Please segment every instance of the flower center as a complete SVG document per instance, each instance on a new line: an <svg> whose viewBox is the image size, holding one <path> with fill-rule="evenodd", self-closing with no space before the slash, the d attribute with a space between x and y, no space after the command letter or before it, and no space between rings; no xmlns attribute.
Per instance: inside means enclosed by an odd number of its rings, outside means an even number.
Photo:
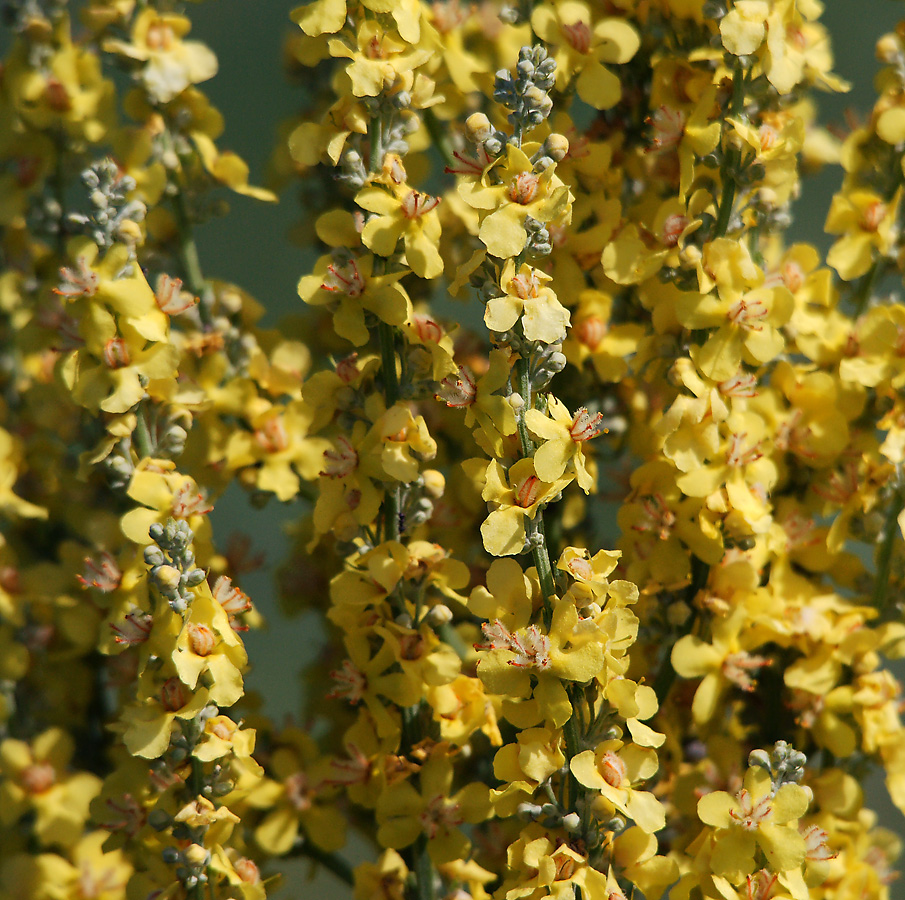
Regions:
<svg viewBox="0 0 905 900"><path fill-rule="evenodd" d="M571 439L578 444L589 440L597 436L601 432L602 428L601 423L603 419L603 413L590 414L586 408L582 407L576 411L569 433Z"/></svg>
<svg viewBox="0 0 905 900"><path fill-rule="evenodd" d="M592 33L588 24L582 21L579 21L572 24L562 24L562 31L569 45L579 53L584 54L588 54L591 44L591 39Z"/></svg>
<svg viewBox="0 0 905 900"><path fill-rule="evenodd" d="M770 665L771 659L741 651L736 653L728 655L723 662L721 667L722 673L727 679L746 692L752 692L756 686L756 671Z"/></svg>
<svg viewBox="0 0 905 900"><path fill-rule="evenodd" d="M325 468L320 474L332 478L345 477L357 468L359 460L357 452L347 438L339 436L336 441L338 447L334 450L328 450L324 452Z"/></svg>
<svg viewBox="0 0 905 900"><path fill-rule="evenodd" d="M351 383L360 373L357 364L358 353L354 353L338 361L335 366L335 370L338 377L346 384Z"/></svg>
<svg viewBox="0 0 905 900"><path fill-rule="evenodd" d="M568 566L569 571L576 577L586 580L592 579L594 574L592 565L588 560L578 557L569 561Z"/></svg>
<svg viewBox="0 0 905 900"><path fill-rule="evenodd" d="M739 811L730 810L730 816L745 830L756 830L761 824L767 822L772 815L771 797L767 795L755 803L747 790L743 788L738 794L737 799Z"/></svg>
<svg viewBox="0 0 905 900"><path fill-rule="evenodd" d="M767 152L775 146L778 140L779 134L776 128L768 124L764 124L759 127L758 135L762 152Z"/></svg>
<svg viewBox="0 0 905 900"><path fill-rule="evenodd" d="M759 443L755 444L754 446L746 449L743 445L748 433L746 432L732 434L729 440L729 448L727 454L727 465L737 467L750 464L762 457Z"/></svg>
<svg viewBox="0 0 905 900"><path fill-rule="evenodd" d="M580 323L577 327L577 336L579 341L590 350L595 350L606 335L608 328L606 323L600 316L591 316Z"/></svg>
<svg viewBox="0 0 905 900"><path fill-rule="evenodd" d="M886 204L880 201L873 201L864 211L862 215L862 225L865 230L872 233L877 231L881 224L887 213L887 208Z"/></svg>
<svg viewBox="0 0 905 900"><path fill-rule="evenodd" d="M124 339L120 337L116 337L107 341L103 349L103 361L108 368L115 370L128 366L131 362L131 358L128 347Z"/></svg>
<svg viewBox="0 0 905 900"><path fill-rule="evenodd" d="M412 318L412 325L420 340L425 343L437 343L443 337L443 331L436 321L426 315L420 314L415 314Z"/></svg>
<svg viewBox="0 0 905 900"><path fill-rule="evenodd" d="M332 292L342 293L351 298L357 298L364 292L365 282L354 260L350 260L344 264L331 264L327 270L327 275L321 285L322 289Z"/></svg>
<svg viewBox="0 0 905 900"><path fill-rule="evenodd" d="M746 373L740 372L726 381L722 382L718 385L718 389L721 395L740 398L751 398L757 396L757 377L752 373Z"/></svg>
<svg viewBox="0 0 905 900"><path fill-rule="evenodd" d="M42 794L49 790L54 784L56 780L56 774L52 765L47 762L36 762L23 770L19 779L23 788L30 794Z"/></svg>
<svg viewBox="0 0 905 900"><path fill-rule="evenodd" d="M457 374L448 376L441 381L436 397L446 403L448 407L459 408L470 406L475 402L477 392L476 383L473 375L466 367L460 366Z"/></svg>
<svg viewBox="0 0 905 900"><path fill-rule="evenodd" d="M436 208L441 202L439 198L413 190L411 190L402 201L401 206L402 213L405 218L412 220L417 219Z"/></svg>
<svg viewBox="0 0 905 900"><path fill-rule="evenodd" d="M331 699L344 699L351 704L355 705L360 702L367 687L367 678L349 659L344 660L340 669L329 672L335 686L326 695Z"/></svg>
<svg viewBox="0 0 905 900"><path fill-rule="evenodd" d="M508 192L508 196L511 201L521 205L526 205L532 202L535 198L538 192L539 180L539 176L531 172L521 172L512 181Z"/></svg>
<svg viewBox="0 0 905 900"><path fill-rule="evenodd" d="M748 299L742 298L729 309L727 316L730 322L747 331L761 331L763 327L760 321L767 317L769 311L764 302L758 299Z"/></svg>
<svg viewBox="0 0 905 900"><path fill-rule="evenodd" d="M167 23L159 21L150 26L148 30L146 40L148 48L155 51L166 51L171 49L174 39L174 33L171 27Z"/></svg>
<svg viewBox="0 0 905 900"><path fill-rule="evenodd" d="M627 780L627 769L624 760L612 751L606 751L602 756L598 764L598 768L602 776L606 783L615 788L623 787Z"/></svg>
<svg viewBox="0 0 905 900"><path fill-rule="evenodd" d="M171 677L165 681L160 691L160 697L161 703L165 711L172 713L176 712L183 708L186 704L188 699L182 682L176 677Z"/></svg>
<svg viewBox="0 0 905 900"><path fill-rule="evenodd" d="M668 216L664 222L662 232L662 243L669 247L673 247L677 245L682 233L689 224L689 220L686 216L676 213Z"/></svg>
<svg viewBox="0 0 905 900"><path fill-rule="evenodd" d="M207 501L203 493L197 490L188 480L174 492L172 504L172 513L174 517L186 519L194 515L209 513L214 507Z"/></svg>
<svg viewBox="0 0 905 900"><path fill-rule="evenodd" d="M785 285L792 293L796 293L803 285L805 278L804 272L800 265L794 261L786 261L781 268L781 276Z"/></svg>
<svg viewBox="0 0 905 900"><path fill-rule="evenodd" d="M84 575L76 576L84 588L93 588L105 593L112 592L118 588L122 579L122 573L112 555L105 551L96 560L89 557L84 559L85 564Z"/></svg>
<svg viewBox="0 0 905 900"><path fill-rule="evenodd" d="M304 812L310 809L312 805L312 791L309 785L309 781L305 772L297 772L287 778L285 784L287 798L292 806L299 812Z"/></svg>
<svg viewBox="0 0 905 900"><path fill-rule="evenodd" d="M189 642L192 651L197 655L203 657L209 656L213 651L216 643L216 639L214 633L208 626L201 624L190 624L188 628Z"/></svg>
<svg viewBox="0 0 905 900"><path fill-rule="evenodd" d="M431 799L419 817L422 828L429 840L435 838L441 830L446 831L456 827L464 822L459 806L442 795L437 795Z"/></svg>
<svg viewBox="0 0 905 900"><path fill-rule="evenodd" d="M665 106L660 106L648 120L653 130L649 152L660 152L677 146L684 134L686 119L685 114L680 111L671 109Z"/></svg>
<svg viewBox="0 0 905 900"><path fill-rule="evenodd" d="M254 434L255 439L259 446L268 454L275 454L286 450L289 446L289 438L283 421L279 416L274 416L266 421L263 425L256 430Z"/></svg>
<svg viewBox="0 0 905 900"><path fill-rule="evenodd" d="M532 474L523 479L514 485L513 488L516 505L522 508L528 508L536 503L541 491L541 484L540 480L537 476Z"/></svg>

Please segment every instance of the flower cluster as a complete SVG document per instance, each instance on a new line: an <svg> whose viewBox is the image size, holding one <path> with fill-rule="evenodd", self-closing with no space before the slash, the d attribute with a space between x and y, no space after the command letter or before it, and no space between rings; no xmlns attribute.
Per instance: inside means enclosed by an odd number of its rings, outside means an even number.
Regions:
<svg viewBox="0 0 905 900"><path fill-rule="evenodd" d="M75 13L63 0L28 0L10 5L15 38L0 79L0 301L5 521L0 550L0 898L262 900L281 859L303 856L346 883L357 900L628 900L888 900L900 843L867 806L860 785L867 771L882 771L892 801L905 812L905 746L900 685L886 663L905 655L905 309L897 285L905 260L899 216L905 173L905 27L879 40L878 101L867 120L842 138L818 126L814 90L841 91L817 3L786 0L461 3L456 0L315 0L295 10L287 57L317 80L273 161L277 181L305 180L305 239L322 253L297 284L300 316L273 332L259 326L263 310L242 288L204 276L195 227L226 209L223 188L268 202L239 157L217 145L224 122L198 87L216 74L217 60L173 3L90 0ZM245 631L263 622L236 582L251 565L239 546L216 539L208 513L233 481L259 502L297 502L293 552L279 578L285 611L319 615L330 638L308 679L306 725L276 725L245 692ZM807 172L833 162L845 173L826 220L830 252L783 239ZM351 827L369 843L356 866L343 850Z"/></svg>

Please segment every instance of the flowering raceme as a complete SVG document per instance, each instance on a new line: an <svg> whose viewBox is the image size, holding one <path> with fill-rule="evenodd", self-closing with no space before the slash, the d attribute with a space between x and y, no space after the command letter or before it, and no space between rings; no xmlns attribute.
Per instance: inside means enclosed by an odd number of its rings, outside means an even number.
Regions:
<svg viewBox="0 0 905 900"><path fill-rule="evenodd" d="M219 67L183 4L169 0L14 0L7 11L11 39L0 77L0 390L3 529L0 533L0 900L264 900L302 857L358 900L890 900L901 840L879 822L861 785L879 772L895 807L905 812L905 733L894 661L905 656L905 319L901 198L905 174L905 23L877 40L876 105L844 133L821 126L814 92L841 91L821 4L802 0L458 2L314 0L287 14L286 60L308 85L297 116L282 127L267 188L249 183L249 165L221 145L225 120L203 93ZM324 636L299 718L278 724L255 689L255 647L245 634L266 624L241 584L259 563L246 539L224 540L218 503L235 482L256 506L289 509L292 551L279 572L280 616L302 613ZM232 192L265 204L298 180L306 203L298 236L317 261L299 273L292 317L266 329L263 307L242 287L214 278L195 236ZM840 185L826 212L829 251L784 235L810 172L838 164Z"/></svg>

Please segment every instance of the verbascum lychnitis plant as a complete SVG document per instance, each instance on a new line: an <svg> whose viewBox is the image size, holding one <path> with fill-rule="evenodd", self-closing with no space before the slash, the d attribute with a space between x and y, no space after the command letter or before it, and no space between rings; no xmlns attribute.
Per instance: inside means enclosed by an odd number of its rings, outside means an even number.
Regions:
<svg viewBox="0 0 905 900"><path fill-rule="evenodd" d="M901 838L879 823L867 776L880 774L894 806L905 812L905 735L895 660L905 656L905 318L901 200L905 178L905 26L877 40L876 105L843 133L820 125L816 92L843 92L818 0L484 0L317 0L292 11L285 58L307 88L273 151L273 185L303 189L297 240L315 252L281 329L262 328L263 307L198 251L197 228L228 211L230 191L267 204L276 194L250 183L247 163L222 146L223 119L202 91L219 66L214 51L191 35L190 5L156 0L18 0L7 4L8 51L0 71L0 251L2 535L0 542L0 900L241 900L318 895L374 900L893 900ZM242 636L265 622L240 585L254 563L242 543L228 542L209 514L234 482L258 505L290 510L293 550L275 574L285 615L319 616L327 640L306 676L306 706L294 721L276 722L245 680L252 667ZM842 173L821 233L805 244L787 237L808 174L827 165ZM309 883L290 859L301 858L325 880Z"/></svg>

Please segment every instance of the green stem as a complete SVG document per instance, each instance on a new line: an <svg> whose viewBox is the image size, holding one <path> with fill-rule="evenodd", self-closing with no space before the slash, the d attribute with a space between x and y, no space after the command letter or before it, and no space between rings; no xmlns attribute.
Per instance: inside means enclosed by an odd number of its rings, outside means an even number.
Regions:
<svg viewBox="0 0 905 900"><path fill-rule="evenodd" d="M533 533L538 543L532 545L532 558L540 581L544 603L545 617L548 627L552 616L552 600L555 595L555 585L546 538L543 516L543 510L539 508L532 522ZM516 375L519 393L524 401L524 407L516 416L522 456L529 459L534 454L535 446L528 432L524 417L525 410L532 408L532 394L528 360L520 356L516 364Z"/></svg>
<svg viewBox="0 0 905 900"><path fill-rule="evenodd" d="M738 148L730 147L727 152L724 162L721 168L722 188L717 217L711 239L715 239L726 235L730 221L737 188L736 177L741 158L741 152ZM736 115L743 108L744 100L745 78L740 68L736 67L733 79L733 93L729 110L729 116Z"/></svg>
<svg viewBox="0 0 905 900"><path fill-rule="evenodd" d="M385 398L388 410L399 400L399 387L395 346L395 329L390 325L381 321L378 325L378 334L380 346ZM399 511L399 488L395 485L387 490L384 501L384 540L397 540L400 534Z"/></svg>
<svg viewBox="0 0 905 900"><path fill-rule="evenodd" d="M194 796L203 796L204 777L203 762L195 756L191 756L191 769L189 785L191 791Z"/></svg>
<svg viewBox="0 0 905 900"><path fill-rule="evenodd" d="M524 412L532 407L532 394L530 380L528 360L520 356L516 364L516 375L519 393L524 403L522 410L517 413L517 427L523 457L532 457L535 448L528 432L524 417Z"/></svg>
<svg viewBox="0 0 905 900"><path fill-rule="evenodd" d="M893 548L898 534L898 518L905 506L905 488L899 487L895 492L891 500L881 534L877 557L875 580L872 598L872 604L881 614L885 612L887 608L890 571Z"/></svg>
<svg viewBox="0 0 905 900"><path fill-rule="evenodd" d="M423 111L423 120L432 141L433 146L439 151L446 165L451 168L455 168L457 164L452 148L448 133L432 110L428 108Z"/></svg>
<svg viewBox="0 0 905 900"><path fill-rule="evenodd" d="M686 589L684 598L687 604L692 610L683 626L673 641L666 642L663 648L660 665L654 679L653 686L659 705L662 706L676 678L676 674L671 661L671 649L679 638L691 632L694 627L697 616L693 601L698 592L705 587L709 577L710 567L697 557L692 556L692 566L691 581Z"/></svg>
<svg viewBox="0 0 905 900"><path fill-rule="evenodd" d="M140 403L136 413L136 426L133 433L134 441L140 459L150 458L153 455L152 444L148 427L141 404Z"/></svg>
<svg viewBox="0 0 905 900"><path fill-rule="evenodd" d="M422 834L418 838L414 847L414 869L418 900L434 900L435 895L434 886L434 875L432 862L428 853L428 842L426 836Z"/></svg>
<svg viewBox="0 0 905 900"><path fill-rule="evenodd" d="M714 228L713 239L725 236L727 232L730 220L736 192L736 184L733 172L738 163L738 151L732 147L727 154L726 163L723 168L722 175L723 183L717 219Z"/></svg>
<svg viewBox="0 0 905 900"><path fill-rule="evenodd" d="M395 331L393 326L381 321L378 326L378 334L380 347L384 385L387 407L391 407L399 400L399 384L397 370L397 364L395 348Z"/></svg>
<svg viewBox="0 0 905 900"><path fill-rule="evenodd" d="M295 852L314 861L329 871L346 884L350 886L354 885L353 869L346 861L337 855L323 850L311 843L309 839L305 839Z"/></svg>
<svg viewBox="0 0 905 900"><path fill-rule="evenodd" d="M385 153L383 144L384 132L384 127L383 116L379 113L370 119L368 127L368 134L370 150L369 172L373 174L381 171L383 164L383 160Z"/></svg>
<svg viewBox="0 0 905 900"><path fill-rule="evenodd" d="M537 537L538 543L532 546L532 558L539 577L544 604L546 624L549 626L552 619L552 602L556 593L555 584L546 537L543 516L543 510L539 508L534 521L534 533Z"/></svg>
<svg viewBox="0 0 905 900"><path fill-rule="evenodd" d="M874 287L879 279L881 271L884 267L884 258L877 258L868 271L863 277L858 287L855 300L856 316L860 316L864 311Z"/></svg>
<svg viewBox="0 0 905 900"><path fill-rule="evenodd" d="M213 300L210 289L204 278L200 263L200 259L194 235L194 228L190 218L184 194L180 186L176 183L176 192L174 198L174 204L179 234L179 254L185 277L186 286L191 293L199 297L199 314L203 324L207 326L212 323L212 304Z"/></svg>

